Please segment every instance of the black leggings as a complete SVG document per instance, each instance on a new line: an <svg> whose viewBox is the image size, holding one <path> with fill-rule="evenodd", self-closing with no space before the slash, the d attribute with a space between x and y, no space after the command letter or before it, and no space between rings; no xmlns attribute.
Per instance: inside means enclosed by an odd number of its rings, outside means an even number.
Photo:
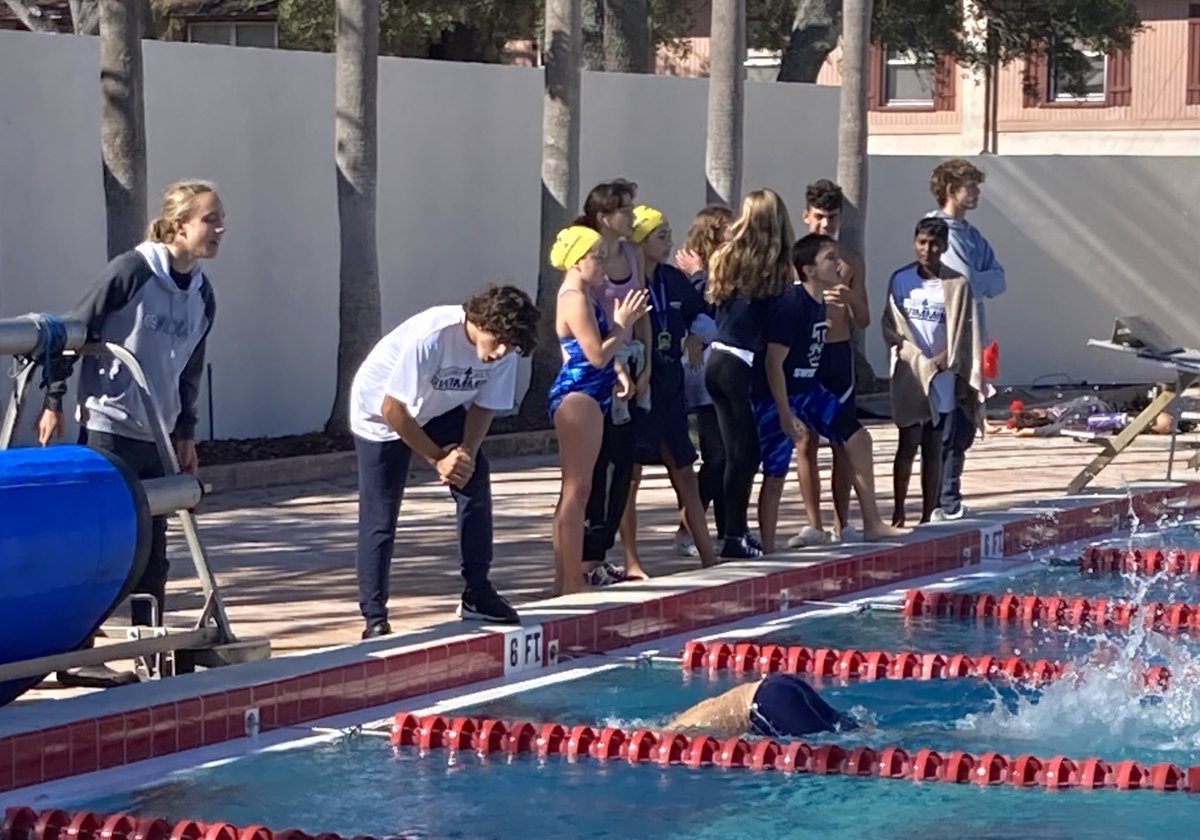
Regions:
<svg viewBox="0 0 1200 840"><path fill-rule="evenodd" d="M725 465L723 483L725 530L724 535L727 540L740 538L748 533L747 514L754 479L761 461L761 452L756 420L751 402L751 367L739 358L723 350L713 350L705 369L706 386L713 401L725 453Z"/></svg>
<svg viewBox="0 0 1200 840"><path fill-rule="evenodd" d="M698 477L701 500L705 510L712 506L717 532L720 537L725 536L725 501L723 489L725 465L725 452L715 407L711 405L703 405L692 409L697 421L701 457L702 461Z"/></svg>

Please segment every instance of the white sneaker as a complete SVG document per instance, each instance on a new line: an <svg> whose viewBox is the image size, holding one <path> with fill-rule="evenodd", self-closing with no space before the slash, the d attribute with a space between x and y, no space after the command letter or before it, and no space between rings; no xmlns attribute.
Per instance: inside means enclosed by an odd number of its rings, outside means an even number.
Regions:
<svg viewBox="0 0 1200 840"><path fill-rule="evenodd" d="M810 526L805 526L798 534L790 538L787 544L789 548L803 548L817 546L826 544L831 541L828 533Z"/></svg>
<svg viewBox="0 0 1200 840"><path fill-rule="evenodd" d="M965 506L961 505L957 511L953 513L948 513L942 508L937 508L930 514L930 521L934 523L961 520L967 513Z"/></svg>
<svg viewBox="0 0 1200 840"><path fill-rule="evenodd" d="M683 557L699 557L700 553L694 542L690 536L682 536L676 538L674 542L674 548L677 555Z"/></svg>
<svg viewBox="0 0 1200 840"><path fill-rule="evenodd" d="M858 543L863 541L863 537L860 530L851 526L846 526L841 529L837 542L844 544L849 543Z"/></svg>

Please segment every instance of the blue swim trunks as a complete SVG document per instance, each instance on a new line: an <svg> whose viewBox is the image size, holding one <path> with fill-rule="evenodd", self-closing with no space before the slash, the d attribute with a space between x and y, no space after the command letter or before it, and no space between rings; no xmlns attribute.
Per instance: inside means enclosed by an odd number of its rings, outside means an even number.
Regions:
<svg viewBox="0 0 1200 840"><path fill-rule="evenodd" d="M861 428L855 412L820 383L813 383L803 392L789 395L788 401L792 411L806 427L836 444L842 444ZM762 472L765 477L779 478L787 475L794 450L794 442L781 428L777 409L772 398L754 398L754 406L762 455Z"/></svg>

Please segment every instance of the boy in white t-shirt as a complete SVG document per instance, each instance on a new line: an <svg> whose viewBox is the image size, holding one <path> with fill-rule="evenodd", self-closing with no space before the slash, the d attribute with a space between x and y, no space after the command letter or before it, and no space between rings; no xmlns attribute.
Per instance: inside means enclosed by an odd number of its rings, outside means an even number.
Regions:
<svg viewBox="0 0 1200 840"><path fill-rule="evenodd" d="M533 353L540 315L527 294L513 286L491 286L473 296L462 305L435 306L409 318L378 342L357 371L350 392L350 424L357 452L359 492L359 522L356 566L361 610L366 623L363 639L391 633L387 618L388 583L398 515L413 451L433 466L456 500L462 571L466 584L457 613L461 618L519 624L518 614L493 588L488 578L494 547L489 463L480 448L495 412L514 407L518 356Z"/></svg>
<svg viewBox="0 0 1200 840"><path fill-rule="evenodd" d="M893 358L891 385L893 419L900 432L894 466L895 525L905 524L904 504L916 451L921 449L922 522L958 519L964 515L960 485L967 452L982 421L982 352L976 300L967 279L942 263L941 257L948 247L949 231L946 221L931 216L918 222L914 236L915 261L894 272L890 280L882 329Z"/></svg>

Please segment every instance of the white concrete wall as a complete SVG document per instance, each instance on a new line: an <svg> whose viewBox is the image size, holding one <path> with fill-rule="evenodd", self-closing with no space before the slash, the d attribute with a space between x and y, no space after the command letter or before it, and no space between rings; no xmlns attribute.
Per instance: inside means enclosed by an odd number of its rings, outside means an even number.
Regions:
<svg viewBox="0 0 1200 840"><path fill-rule="evenodd" d="M287 434L320 428L331 403L337 326L337 220L333 150L333 69L332 56L149 41L145 47L150 188L156 193L173 178L195 176L217 180L230 217L222 254L209 268L217 289L219 312L208 356L214 367L216 429L220 437ZM992 326L1004 345L1004 379L1018 383L1059 370L1086 379L1147 378L1147 372L1081 347L1087 336L1106 335L1116 310L1148 310L1185 341L1200 342L1185 309L1196 296L1198 174L1186 159L985 159L990 178L977 219L1009 269L1011 292L992 307ZM430 304L459 300L489 280L514 280L532 293L536 281L540 196L541 73L536 69L384 59L380 68L379 249L385 329ZM0 75L23 82L0 87L0 316L70 308L104 264L104 215L98 140L97 41L0 32ZM679 238L704 200L705 81L588 73L585 77L581 190L618 175L640 183L639 197L667 212ZM835 174L838 92L830 87L750 83L747 89L745 190L771 185L785 197L799 225L805 183ZM876 309L890 269L909 259L910 228L929 203L927 177L936 159L889 157L872 161L868 253ZM881 370L884 356L871 328L872 358Z"/></svg>

